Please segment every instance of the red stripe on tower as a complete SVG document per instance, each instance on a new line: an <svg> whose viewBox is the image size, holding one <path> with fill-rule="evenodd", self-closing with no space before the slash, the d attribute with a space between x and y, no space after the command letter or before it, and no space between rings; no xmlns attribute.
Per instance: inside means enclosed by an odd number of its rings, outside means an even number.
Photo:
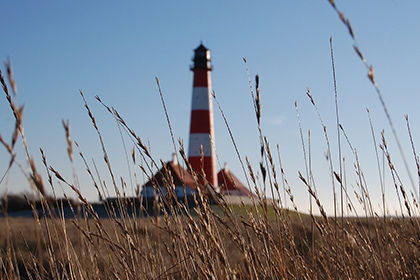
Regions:
<svg viewBox="0 0 420 280"><path fill-rule="evenodd" d="M194 170L202 174L210 184L217 188L218 186L215 154L213 108L211 96L211 77L210 73L212 70L210 51L200 43L200 46L194 50L195 54L193 60L194 64L191 68L194 74L193 83L191 117L188 160ZM201 160L202 154L204 161Z"/></svg>

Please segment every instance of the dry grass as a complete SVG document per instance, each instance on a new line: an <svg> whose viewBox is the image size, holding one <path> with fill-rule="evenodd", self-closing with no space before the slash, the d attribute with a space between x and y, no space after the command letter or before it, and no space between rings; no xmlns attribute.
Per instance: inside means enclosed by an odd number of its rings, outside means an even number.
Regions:
<svg viewBox="0 0 420 280"><path fill-rule="evenodd" d="M327 223L319 218L316 222L319 230L312 232L311 227L312 221L311 217L297 218L290 217L281 222L278 217L265 220L254 216L245 218L236 216L236 226L227 218L210 217L208 222L200 215L190 220L177 216L164 218L158 224L146 218L102 219L100 227L94 219L80 221L74 220L44 219L38 221L28 218L1 219L0 223L10 229L9 234L0 238L1 253L3 264L1 278L15 277L70 278L122 279L141 278L153 279L158 278L216 278L220 279L280 278L315 279L344 278L361 279L368 276L383 279L398 279L415 278L420 268L419 259L420 255L418 242L419 234L415 235L407 220L393 219L371 221L367 219L346 219L345 227L337 232L341 239L335 243L332 221ZM315 255L311 253L311 246L316 246Z"/></svg>
<svg viewBox="0 0 420 280"><path fill-rule="evenodd" d="M231 206L222 195L215 194L216 205L210 205L198 186L201 177L189 166L182 143L175 149L197 184L196 208L188 209L183 202L176 199L172 177L166 172L166 195L162 194L153 207L161 209L163 215L143 218L142 207L138 208L126 199L125 191L116 181L100 131L88 104L81 93L88 115L97 134L111 180L109 187L95 179L96 168L89 165L79 149L79 154L99 196L106 197L109 189L114 189L120 199L105 205L109 218L99 218L93 206L83 195L79 188L61 175L60 171L49 165L42 149L41 154L48 183L43 181L34 159L30 156L22 124L23 108L15 103L1 72L0 81L15 120L11 144L0 137L0 142L10 154L10 167L21 164L15 159L17 138L21 138L29 171L22 170L32 186L35 198L40 201L43 215L39 216L34 210L34 218L29 219L5 217L0 219L0 279L265 279L416 279L420 273L420 229L418 204L405 190L391 159L385 135L378 146L386 159L399 198L402 215L397 217L377 216L372 209L369 194L362 182L358 199L365 211L363 215L354 214L352 218L337 215L336 208L333 216L327 216L313 181L310 159L306 163L306 175L299 174L309 193L311 205L309 215L300 214L294 202L294 196L280 162L280 171L275 166L272 151L260 125L261 112L259 80L257 75L255 89L249 80L259 130L261 157L257 173L247 159L242 167L249 177L249 184L257 196L253 206ZM134 166L141 159L140 167L145 176L151 178L155 166L165 166L154 161L147 147L116 110L106 105L97 96L97 99L116 120L120 129L128 135L136 147L131 153ZM70 203L77 219L65 219L54 192L57 181L70 187L77 197L77 202ZM341 165L336 173L330 161L333 191L340 187L342 214L344 199L353 211L355 207L343 185ZM368 76L387 112L372 70L355 41L355 50L368 70ZM356 172L363 180L358 158L338 120L338 106L337 109L338 142L343 135L354 154ZM71 139L69 122L63 122L68 148L68 156L73 166L74 146L78 144ZM282 201L266 200L267 193L280 198L284 192L295 211L284 210ZM324 130L325 140L330 154L329 136L309 89L307 94L317 113ZM336 7L333 1L329 1L353 38L354 34L349 21ZM7 65L10 87L17 93L10 61ZM305 160L310 158L310 147L306 147L301 131L302 145ZM241 163L241 158L227 120L224 119ZM261 174L269 189L262 188L255 173ZM3 213L7 211L7 201L1 205ZM45 195L50 188L53 193L53 199ZM137 212L132 216L128 210L134 208ZM319 210L320 216L314 216L315 209ZM334 71L333 53L331 45L332 65ZM417 158L412 139L413 154ZM80 217L80 211L89 214ZM72 175L77 179L74 166ZM386 115L392 127L391 117ZM156 185L157 193L162 190ZM217 104L224 118L221 106ZM159 88L164 108L165 104Z"/></svg>

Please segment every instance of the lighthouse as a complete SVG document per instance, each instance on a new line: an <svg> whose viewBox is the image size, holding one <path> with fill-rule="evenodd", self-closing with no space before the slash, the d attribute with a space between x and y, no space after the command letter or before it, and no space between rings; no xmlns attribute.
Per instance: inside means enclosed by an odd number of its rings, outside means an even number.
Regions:
<svg viewBox="0 0 420 280"><path fill-rule="evenodd" d="M218 187L215 152L214 124L212 99L211 90L211 73L212 69L210 51L201 43L194 51L193 65L190 67L193 72L193 85L191 110L190 131L188 157L189 162L195 171L202 175L202 178L216 188Z"/></svg>

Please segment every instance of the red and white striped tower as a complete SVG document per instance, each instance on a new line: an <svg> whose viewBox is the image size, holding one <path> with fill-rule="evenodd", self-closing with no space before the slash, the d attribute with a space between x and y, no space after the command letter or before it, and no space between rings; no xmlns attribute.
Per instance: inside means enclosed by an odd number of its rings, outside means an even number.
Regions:
<svg viewBox="0 0 420 280"><path fill-rule="evenodd" d="M190 128L189 149L188 159L193 169L201 174L203 169L206 180L216 188L218 187L217 180L216 159L215 157L213 109L211 91L211 73L212 69L210 51L201 44L194 50L195 54L193 60L194 64L191 68L194 74L193 83L191 118ZM201 146L203 151L204 161L201 160Z"/></svg>

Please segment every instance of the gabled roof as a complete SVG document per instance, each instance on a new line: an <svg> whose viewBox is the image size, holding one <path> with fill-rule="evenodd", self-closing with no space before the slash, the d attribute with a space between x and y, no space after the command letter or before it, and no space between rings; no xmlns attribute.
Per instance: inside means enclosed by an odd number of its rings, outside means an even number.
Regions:
<svg viewBox="0 0 420 280"><path fill-rule="evenodd" d="M166 162L166 168L162 167L158 172L156 172L152 179L147 182L144 186L152 188L153 184L160 186L164 186L169 184L168 177L172 175L174 186L187 186L195 189L196 185L192 176L181 166L176 161Z"/></svg>
<svg viewBox="0 0 420 280"><path fill-rule="evenodd" d="M173 161L165 163L165 166L155 173L152 178L148 182L143 185L143 187L153 187L153 185L162 187L165 186L169 186L170 182L168 179L172 175L172 179L175 186L184 186L189 187L196 190L197 186L195 181L191 174L181 166L180 166L175 158ZM229 171L226 164L225 168L221 170L217 173L220 192L226 195L241 196L255 196L246 186L242 184L239 179ZM203 186L200 186L203 192L207 195L212 196L212 193Z"/></svg>
<svg viewBox="0 0 420 280"><path fill-rule="evenodd" d="M220 170L218 174L218 180L221 194L222 193L228 195L254 196L255 196L246 186L242 184L238 178L232 173L230 171L227 167L226 163L224 169Z"/></svg>

